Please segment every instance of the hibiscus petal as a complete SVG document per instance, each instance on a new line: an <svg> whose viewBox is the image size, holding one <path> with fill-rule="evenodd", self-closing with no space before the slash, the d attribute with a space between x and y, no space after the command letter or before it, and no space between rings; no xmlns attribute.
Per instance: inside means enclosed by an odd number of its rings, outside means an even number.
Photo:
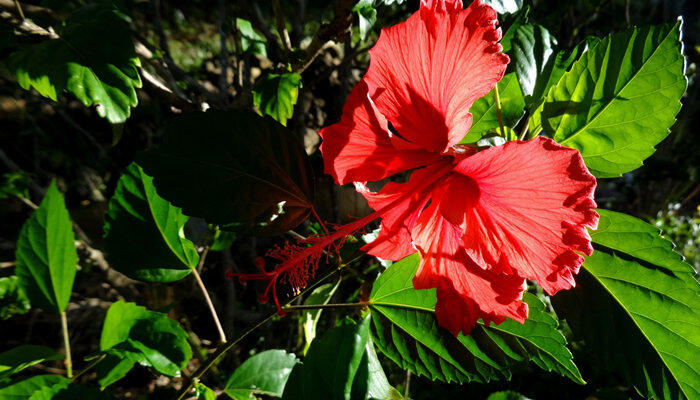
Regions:
<svg viewBox="0 0 700 400"><path fill-rule="evenodd" d="M421 149L397 148L392 144L386 120L376 111L367 95L367 84L361 80L352 91L344 107L340 122L320 130L319 135L324 139L320 147L325 165L325 172L331 175L340 184L356 181L376 181L399 172L425 165L438 160L440 156Z"/></svg>
<svg viewBox="0 0 700 400"><path fill-rule="evenodd" d="M371 192L363 183L355 183L357 191L363 195L372 209L379 210L403 197L403 201L393 205L389 210L382 214L382 220L378 237L372 242L364 246L362 250L370 254L383 259L395 261L415 252L412 242L410 232L414 225L418 216L428 201L431 187L439 186L440 182L450 169L450 163L448 159L447 161L436 163L424 168L414 171L406 183L389 182L378 192Z"/></svg>
<svg viewBox="0 0 700 400"><path fill-rule="evenodd" d="M522 323L527 317L527 304L521 301L526 286L523 278L482 269L468 257L462 245L462 229L446 220L440 212L438 203L442 200L433 197L433 202L420 215L412 231L414 243L421 253L421 263L413 281L414 287L418 289L437 288L436 316L440 325L456 335L461 331L467 335L480 318L487 324L491 322L502 323L507 316Z"/></svg>
<svg viewBox="0 0 700 400"><path fill-rule="evenodd" d="M421 9L404 22L383 30L375 46L370 51L370 65L365 77L370 90L370 95L379 111L391 122L399 135L408 141L428 150L442 152L460 141L471 127L472 117L468 110L474 101L489 92L502 77L509 60L498 43L502 33L497 27L496 12L489 6L475 0L467 9L461 9L461 1L426 0L421 2Z"/></svg>
<svg viewBox="0 0 700 400"><path fill-rule="evenodd" d="M535 281L550 294L575 286L573 275L578 272L584 258L575 251L590 255L593 250L587 228L596 229L598 220L593 197L596 184L595 178L588 172L578 151L558 144L547 138L539 137L527 142L511 141L504 145L490 148L460 161L454 169L465 177L453 180L443 189L447 194L441 204L442 214L451 221L462 226L464 230L463 239L467 252L477 264L486 269L495 269L507 273L514 273ZM468 191L471 201L462 200Z"/></svg>

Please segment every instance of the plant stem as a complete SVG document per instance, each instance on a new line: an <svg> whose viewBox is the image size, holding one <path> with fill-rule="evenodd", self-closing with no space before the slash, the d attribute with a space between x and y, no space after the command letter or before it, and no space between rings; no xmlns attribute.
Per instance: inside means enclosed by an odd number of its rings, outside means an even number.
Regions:
<svg viewBox="0 0 700 400"><path fill-rule="evenodd" d="M501 135L507 142L508 138L506 136L506 135L502 118L501 104L500 100L500 96L497 84L493 90L494 101L497 113L498 121L500 129Z"/></svg>
<svg viewBox="0 0 700 400"><path fill-rule="evenodd" d="M523 141L525 138L528 132L529 124L529 120L527 120L521 131L519 136L519 140Z"/></svg>
<svg viewBox="0 0 700 400"><path fill-rule="evenodd" d="M72 361L70 347L69 337L68 333L67 320L65 310L60 315L61 317L62 333L64 341L64 346L66 355L65 362L66 370L66 374L69 379L73 377L72 370Z"/></svg>
<svg viewBox="0 0 700 400"><path fill-rule="evenodd" d="M195 382L223 356L227 352L243 339L251 333L268 322L278 314L274 312L241 334L231 341L220 345L217 349L192 375L183 386L174 399L179 400L183 399L187 393L191 390ZM320 283L340 270L334 268L324 276L292 298L286 303L285 307L292 303L298 298L314 288Z"/></svg>
<svg viewBox="0 0 700 400"><path fill-rule="evenodd" d="M220 343L226 343L226 337L219 319L213 304L206 288L199 274L198 270L203 263L205 259L209 249L210 248L206 246L200 257L200 262L197 268L193 269L192 273L196 280L201 290L209 309L215 324L220 337Z"/></svg>
<svg viewBox="0 0 700 400"><path fill-rule="evenodd" d="M357 303L342 303L320 304L298 305L294 305L282 307L284 311L311 310L309 309L323 309L327 308L331 309L336 308L362 308L368 306L369 303L365 302L359 302Z"/></svg>
<svg viewBox="0 0 700 400"><path fill-rule="evenodd" d="M94 367L106 357L106 354L103 354L93 360L85 367L76 374L71 378L74 383L81 375L82 375Z"/></svg>

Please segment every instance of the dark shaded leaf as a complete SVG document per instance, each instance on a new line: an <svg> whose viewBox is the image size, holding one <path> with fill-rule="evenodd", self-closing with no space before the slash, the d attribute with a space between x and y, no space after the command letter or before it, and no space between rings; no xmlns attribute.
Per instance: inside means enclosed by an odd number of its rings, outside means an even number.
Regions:
<svg viewBox="0 0 700 400"><path fill-rule="evenodd" d="M498 87L501 106L501 113L504 126L512 128L516 125L524 113L525 109L525 103L522 91L519 84L515 73L509 73L504 76L502 80L497 83ZM470 109L473 118L472 125L467 134L459 143L472 143L476 142L484 136L489 131L499 129L498 116L493 93L491 92L474 102Z"/></svg>
<svg viewBox="0 0 700 400"><path fill-rule="evenodd" d="M523 93L528 96L533 94L534 88L539 75L541 74L557 43L555 39L544 26L529 24L524 24L517 27L514 38L511 42L514 67L516 73Z"/></svg>
<svg viewBox="0 0 700 400"><path fill-rule="evenodd" d="M303 350L303 354L306 354L310 345L316 336L316 328L322 309L316 309L314 310L304 310L300 321L302 325L304 333L305 345ZM327 304L339 285L340 281L335 284L328 283L328 284L321 285L314 289L304 302L304 304Z"/></svg>
<svg viewBox="0 0 700 400"><path fill-rule="evenodd" d="M44 346L34 345L23 345L4 352L0 354L0 381L7 377L20 371L32 365L49 360L58 360L64 357L52 349Z"/></svg>
<svg viewBox="0 0 700 400"><path fill-rule="evenodd" d="M310 167L306 154L291 132L270 118L263 118L250 111L211 111L183 114L165 128L165 137L162 146L142 154L140 164L147 173L154 177L154 183L159 194L176 206L181 207L185 214L206 219L210 223L228 225L228 229L253 230L260 234L278 234L293 228L305 220L311 210L312 186Z"/></svg>
<svg viewBox="0 0 700 400"><path fill-rule="evenodd" d="M66 386L70 384L70 380L63 376L57 375L38 375L9 385L5 387L0 388L0 399L5 400L26 400L31 398L34 393L45 387L49 388L55 385L62 384Z"/></svg>
<svg viewBox="0 0 700 400"><path fill-rule="evenodd" d="M38 307L53 313L59 313L64 312L69 301L77 268L77 255L75 247L75 240L69 215L62 196L53 180L40 205L23 225L17 243L17 247L15 255L17 260L16 271L18 282L34 307Z"/></svg>
<svg viewBox="0 0 700 400"><path fill-rule="evenodd" d="M286 400L345 399L366 398L368 389L368 374L366 354L366 345L369 339L369 329L370 320L369 316L358 324L346 323L330 330L313 342L303 363L295 366L286 384L282 398ZM364 384L353 384L358 372L363 369ZM361 368L364 363L365 367Z"/></svg>
<svg viewBox="0 0 700 400"><path fill-rule="evenodd" d="M694 271L673 249L673 244L660 236L657 228L631 216L605 210L598 210L601 218L598 230L591 234L597 249L592 256L586 258L575 289L555 295L553 302L560 314L566 318L573 332L585 341L587 353L598 369L622 377L647 398L660 399L694 399L700 397L700 373L697 361L700 357L700 286L693 276Z"/></svg>
<svg viewBox="0 0 700 400"><path fill-rule="evenodd" d="M188 218L184 216L179 208L173 206L157 194L151 178L134 162L125 171L119 180L114 194L110 201L105 220L105 248L110 265L116 270L133 279L149 282L172 282L187 276L198 263L199 257L193 243L184 237L184 226Z"/></svg>

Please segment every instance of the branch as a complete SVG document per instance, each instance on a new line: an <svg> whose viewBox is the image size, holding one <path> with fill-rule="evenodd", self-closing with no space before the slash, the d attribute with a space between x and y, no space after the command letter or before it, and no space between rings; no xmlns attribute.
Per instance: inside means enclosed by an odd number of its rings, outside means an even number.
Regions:
<svg viewBox="0 0 700 400"><path fill-rule="evenodd" d="M292 49L291 41L286 26L285 18L279 0L273 0L272 3L274 13L276 21L276 25L277 31L279 35L283 46L287 52L290 52Z"/></svg>
<svg viewBox="0 0 700 400"><path fill-rule="evenodd" d="M334 19L330 22L324 23L320 28L305 51L306 55L300 60L294 63L292 69L294 72L301 73L308 67L321 52L328 42L337 40L342 36L349 33L349 29L352 23L352 9L354 5L354 0L339 0L334 9Z"/></svg>

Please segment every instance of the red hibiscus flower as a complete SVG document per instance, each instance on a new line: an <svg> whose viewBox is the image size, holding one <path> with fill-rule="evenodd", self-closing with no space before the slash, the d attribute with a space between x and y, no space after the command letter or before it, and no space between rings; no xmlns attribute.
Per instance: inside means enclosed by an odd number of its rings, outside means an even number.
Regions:
<svg viewBox="0 0 700 400"><path fill-rule="evenodd" d="M281 262L276 269L246 276L242 279L269 279L268 289L274 292L278 276L299 289L316 269L322 250L381 217L381 230L376 240L362 248L374 256L396 261L418 250L422 260L413 281L415 289L437 288L436 314L439 324L455 334L469 332L478 321L501 323L506 317L522 322L527 316L527 305L521 301L527 278L538 283L549 294L575 286L574 277L584 260L580 253L590 255L593 249L586 228L596 228L598 219L593 198L596 180L587 170L579 153L542 136L530 141L515 141L480 151L458 144L471 126L472 117L468 110L474 101L488 93L503 76L509 59L502 51L496 11L477 0L464 10L460 0L422 0L420 10L404 22L384 30L370 54L371 60L367 73L350 94L339 122L320 131L325 169L339 184L353 182L375 212L330 234L312 239L314 245L288 244L269 253ZM406 183L388 182L379 192L371 192L364 184L414 169Z"/></svg>

